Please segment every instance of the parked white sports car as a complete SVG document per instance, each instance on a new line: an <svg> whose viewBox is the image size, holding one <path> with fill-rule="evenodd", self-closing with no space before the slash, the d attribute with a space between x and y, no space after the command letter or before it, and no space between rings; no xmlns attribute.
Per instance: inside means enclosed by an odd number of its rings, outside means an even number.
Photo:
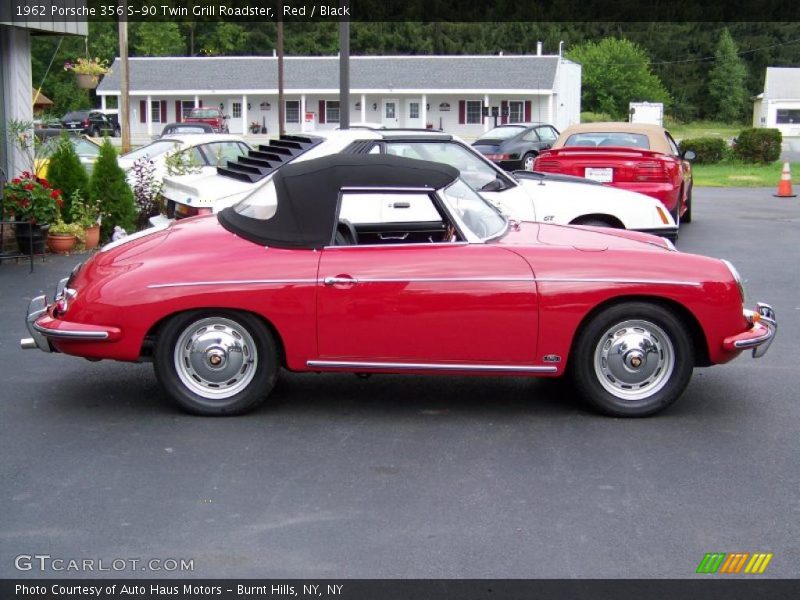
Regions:
<svg viewBox="0 0 800 600"><path fill-rule="evenodd" d="M217 166L245 155L252 148L241 137L224 134L181 134L162 137L146 145L118 157L118 164L126 172L128 183L133 187L135 180L132 167L137 160L146 157L152 161L155 167L154 176L157 182L162 180L167 173L167 157L176 153L183 153L187 162L197 166L201 173L212 174Z"/></svg>
<svg viewBox="0 0 800 600"><path fill-rule="evenodd" d="M505 213L516 220L613 227L652 233L674 240L677 236L677 228L672 218L658 201L648 196L602 185L582 178L520 171L510 174L500 169L463 141L452 135L432 131L356 128L302 135L287 135L251 150L248 154L218 167L215 172L191 175L165 177L162 193L168 201L168 216L186 216L220 210L237 202L262 185L271 173L287 162L308 160L335 153L384 153L445 163L457 167L469 185Z"/></svg>

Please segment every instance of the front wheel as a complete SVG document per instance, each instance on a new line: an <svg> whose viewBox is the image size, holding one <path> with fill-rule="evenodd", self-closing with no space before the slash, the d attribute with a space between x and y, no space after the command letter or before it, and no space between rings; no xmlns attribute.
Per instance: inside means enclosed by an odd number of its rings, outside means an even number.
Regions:
<svg viewBox="0 0 800 600"><path fill-rule="evenodd" d="M572 374L579 392L597 410L611 416L630 417L649 416L669 406L683 393L691 377L694 364L694 351L688 332L672 311L658 305L636 302L632 302L611 307L600 313L587 324L576 340L572 358Z"/></svg>
<svg viewBox="0 0 800 600"><path fill-rule="evenodd" d="M523 158L522 165L524 170L529 171L533 171L536 154L528 152L530 153L525 154Z"/></svg>
<svg viewBox="0 0 800 600"><path fill-rule="evenodd" d="M254 316L223 311L198 311L179 315L169 320L160 333L155 350L154 365L157 378L172 400L186 411L200 415L236 415L252 410L264 401L274 385L278 368L278 353L274 338L265 326Z"/></svg>

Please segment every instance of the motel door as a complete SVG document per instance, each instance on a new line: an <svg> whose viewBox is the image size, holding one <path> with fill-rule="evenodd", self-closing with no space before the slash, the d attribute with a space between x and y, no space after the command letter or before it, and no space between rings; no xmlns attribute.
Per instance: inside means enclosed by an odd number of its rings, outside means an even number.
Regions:
<svg viewBox="0 0 800 600"><path fill-rule="evenodd" d="M405 102L404 127L421 129L426 126L422 123L421 99L416 98L414 99L407 99Z"/></svg>
<svg viewBox="0 0 800 600"><path fill-rule="evenodd" d="M389 128L398 128L400 123L399 114L399 101L396 99L384 99L382 102L382 126Z"/></svg>

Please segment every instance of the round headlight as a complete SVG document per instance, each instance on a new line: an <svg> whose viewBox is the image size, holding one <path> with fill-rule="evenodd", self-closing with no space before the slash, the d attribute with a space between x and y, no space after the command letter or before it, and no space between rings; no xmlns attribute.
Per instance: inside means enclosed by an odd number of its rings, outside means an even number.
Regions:
<svg viewBox="0 0 800 600"><path fill-rule="evenodd" d="M733 277L737 284L740 294L741 299L744 306L745 300L745 288L741 277L738 271L730 261L723 259L722 258L722 262L726 265Z"/></svg>

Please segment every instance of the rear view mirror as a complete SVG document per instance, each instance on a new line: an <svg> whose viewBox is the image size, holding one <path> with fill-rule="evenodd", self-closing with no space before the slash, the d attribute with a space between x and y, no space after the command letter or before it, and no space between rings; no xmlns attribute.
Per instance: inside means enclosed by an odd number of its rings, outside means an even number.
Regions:
<svg viewBox="0 0 800 600"><path fill-rule="evenodd" d="M683 159L688 161L692 161L696 158L696 154L693 150L688 150L683 153Z"/></svg>

